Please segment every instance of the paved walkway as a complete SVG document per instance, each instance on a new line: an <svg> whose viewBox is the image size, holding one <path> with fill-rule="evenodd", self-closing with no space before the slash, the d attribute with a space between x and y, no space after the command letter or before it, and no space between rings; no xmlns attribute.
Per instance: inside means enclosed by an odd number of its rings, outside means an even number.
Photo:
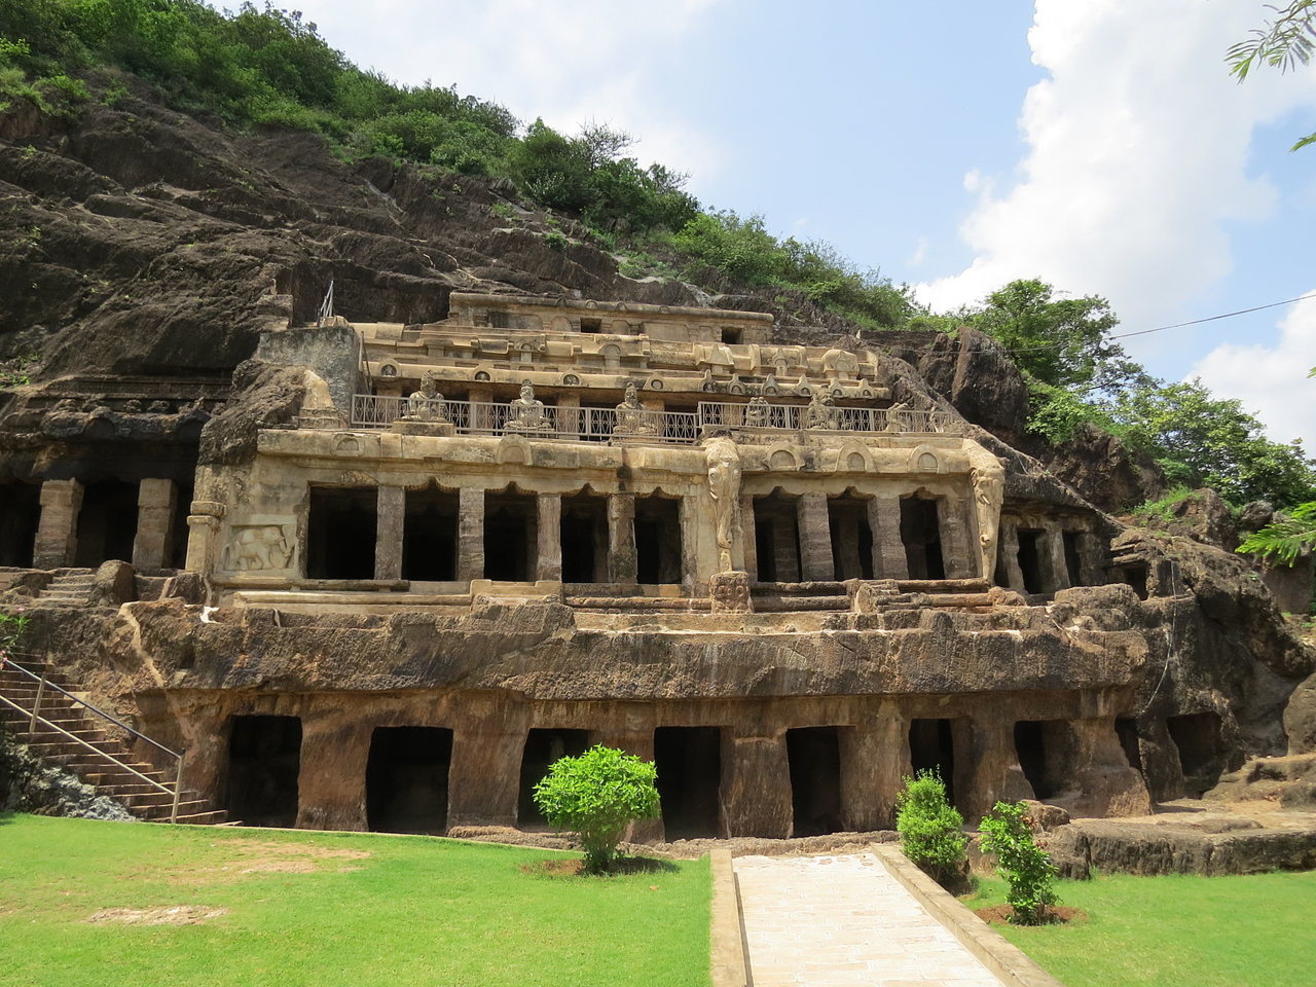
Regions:
<svg viewBox="0 0 1316 987"><path fill-rule="evenodd" d="M942 984L957 987L999 987L1000 981L918 902L888 871L874 853L807 857L740 857L732 861L740 892L753 987L804 985L811 987L904 987L910 985Z"/></svg>

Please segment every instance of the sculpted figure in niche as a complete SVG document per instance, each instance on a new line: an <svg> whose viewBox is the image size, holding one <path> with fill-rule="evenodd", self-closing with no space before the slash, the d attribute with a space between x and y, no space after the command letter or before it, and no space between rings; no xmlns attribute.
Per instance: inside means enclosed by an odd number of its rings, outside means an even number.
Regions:
<svg viewBox="0 0 1316 987"><path fill-rule="evenodd" d="M974 466L969 473L973 487L979 534L979 553L982 568L980 574L989 580L994 572L1001 511L1003 503L1004 489L1003 476Z"/></svg>
<svg viewBox="0 0 1316 987"><path fill-rule="evenodd" d="M806 419L805 424L807 429L835 429L839 427L839 416L830 395L826 395L816 389L806 410Z"/></svg>
<svg viewBox="0 0 1316 987"><path fill-rule="evenodd" d="M769 407L767 402L761 395L751 398L745 410L744 423L746 427L767 427L769 423Z"/></svg>
<svg viewBox="0 0 1316 987"><path fill-rule="evenodd" d="M535 398L533 386L528 380L521 385L519 398L511 402L510 415L504 430L511 432L538 432L551 431L552 427L548 419L543 402Z"/></svg>
<svg viewBox="0 0 1316 987"><path fill-rule="evenodd" d="M427 422L448 422L448 416L444 396L438 391L435 373L428 371L423 376L420 389L412 393L408 399L405 420Z"/></svg>
<svg viewBox="0 0 1316 987"><path fill-rule="evenodd" d="M897 402L887 409L885 430L889 432L900 432L909 431L912 423L912 415L908 414L910 409L906 402Z"/></svg>
<svg viewBox="0 0 1316 987"><path fill-rule="evenodd" d="M739 532L739 500L742 470L740 458L734 443L729 438L719 437L710 441L706 449L706 457L710 494L713 500L716 537L719 554L719 572L733 571L732 550L735 538Z"/></svg>
<svg viewBox="0 0 1316 987"><path fill-rule="evenodd" d="M634 435L653 435L658 433L657 417L647 413L638 396L638 383L633 380L626 380L623 403L616 406L617 420L614 430L615 434Z"/></svg>

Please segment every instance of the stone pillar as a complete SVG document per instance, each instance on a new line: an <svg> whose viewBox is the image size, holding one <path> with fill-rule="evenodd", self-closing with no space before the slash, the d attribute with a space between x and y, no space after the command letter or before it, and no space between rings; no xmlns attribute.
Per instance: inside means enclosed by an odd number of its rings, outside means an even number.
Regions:
<svg viewBox="0 0 1316 987"><path fill-rule="evenodd" d="M1013 719L974 719L955 732L956 804L969 822L974 823L990 810L998 800L1013 801L1033 798L1034 794L1022 771L1014 744ZM957 727L964 721L956 721Z"/></svg>
<svg viewBox="0 0 1316 987"><path fill-rule="evenodd" d="M699 499L693 495L682 496L679 502L680 552L681 578L682 584L688 594L694 595L694 589L700 578L698 549L700 520Z"/></svg>
<svg viewBox="0 0 1316 987"><path fill-rule="evenodd" d="M896 799L901 788L903 777L912 775L908 739L908 720L895 709L883 709L872 722L840 730L841 808L844 828L851 831L863 832L894 828Z"/></svg>
<svg viewBox="0 0 1316 987"><path fill-rule="evenodd" d="M776 566L776 582L798 582L801 577L800 540L795 536L795 532L780 513L771 520L774 558Z"/></svg>
<svg viewBox="0 0 1316 987"><path fill-rule="evenodd" d="M1001 521L998 543L999 568L1004 570L1007 588L1022 593L1027 591L1019 559L1018 525L1014 522Z"/></svg>
<svg viewBox="0 0 1316 987"><path fill-rule="evenodd" d="M224 506L216 502L194 501L190 506L192 512L186 517L189 529L187 551L185 565L185 570L210 575L216 566L215 554Z"/></svg>
<svg viewBox="0 0 1316 987"><path fill-rule="evenodd" d="M375 580L399 580L402 574L404 532L406 509L406 489L400 486L379 486L377 492L377 525L374 576Z"/></svg>
<svg viewBox="0 0 1316 987"><path fill-rule="evenodd" d="M458 582L484 578L485 565L483 540L484 536L485 495L484 489L461 487L459 492L457 575Z"/></svg>
<svg viewBox="0 0 1316 987"><path fill-rule="evenodd" d="M784 733L773 736L738 736L729 728L723 730L721 787L722 813L727 837L790 838L793 826L793 808L788 756Z"/></svg>
<svg viewBox="0 0 1316 987"><path fill-rule="evenodd" d="M827 498L824 492L812 492L802 495L798 502L798 518L802 576L804 581L832 581L835 577Z"/></svg>
<svg viewBox="0 0 1316 987"><path fill-rule="evenodd" d="M1081 795L1071 807L1071 814L1085 816L1125 816L1150 814L1152 805L1147 785L1141 773L1130 766L1119 740L1113 717L1079 719L1070 724L1075 742L1074 780L1081 790Z"/></svg>
<svg viewBox="0 0 1316 987"><path fill-rule="evenodd" d="M140 481L139 488L137 525L132 554L132 564L139 570L154 570L163 568L171 561L173 545L172 524L176 509L177 487L171 479L149 478Z"/></svg>
<svg viewBox="0 0 1316 987"><path fill-rule="evenodd" d="M321 715L302 716L303 734L298 781L298 799L297 828L365 831L368 826L366 810L366 773L373 728L371 724L355 719L345 722L343 713L327 712Z"/></svg>
<svg viewBox="0 0 1316 987"><path fill-rule="evenodd" d="M35 541L33 567L39 569L54 569L72 565L76 556L77 522L83 495L83 485L75 479L63 480L47 480L42 485L40 496L41 511L38 530Z"/></svg>
<svg viewBox="0 0 1316 987"><path fill-rule="evenodd" d="M868 502L870 527L873 539L874 569L874 578L904 580L909 578L908 561L900 530L900 498L896 496L876 496Z"/></svg>
<svg viewBox="0 0 1316 987"><path fill-rule="evenodd" d="M535 578L540 581L551 581L560 582L562 578L561 509L561 496L557 494L546 494L542 493L537 496L537 535L536 558L537 562Z"/></svg>
<svg viewBox="0 0 1316 987"><path fill-rule="evenodd" d="M1044 570L1047 574L1046 592L1053 592L1071 587L1065 556L1063 534L1057 525L1047 525L1042 538L1043 544L1039 553Z"/></svg>
<svg viewBox="0 0 1316 987"><path fill-rule="evenodd" d="M965 518L964 502L953 498L938 498L938 512L944 568L948 579L970 578L977 575L977 554L974 550L969 537L970 531Z"/></svg>
<svg viewBox="0 0 1316 987"><path fill-rule="evenodd" d="M623 492L608 495L608 531L609 537L608 570L608 582L620 584L634 584L637 580L637 564L634 529L635 497L634 493Z"/></svg>
<svg viewBox="0 0 1316 987"><path fill-rule="evenodd" d="M756 529L753 503L754 499L752 495L742 495L740 505L741 527L741 550L742 558L740 568L749 574L751 582L760 580L758 573Z"/></svg>
<svg viewBox="0 0 1316 987"><path fill-rule="evenodd" d="M1082 584L1090 586L1101 585L1107 582L1103 565L1105 553L1102 538L1090 531L1084 531L1078 534L1078 548L1080 563L1080 576Z"/></svg>
<svg viewBox="0 0 1316 987"><path fill-rule="evenodd" d="M516 826L521 762L526 735L524 730L490 731L475 727L455 730L448 780L449 803L447 827L468 825L512 827Z"/></svg>

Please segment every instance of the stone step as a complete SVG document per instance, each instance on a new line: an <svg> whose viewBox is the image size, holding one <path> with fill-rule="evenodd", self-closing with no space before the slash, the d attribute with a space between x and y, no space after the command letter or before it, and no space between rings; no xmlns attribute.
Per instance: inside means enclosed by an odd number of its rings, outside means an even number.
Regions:
<svg viewBox="0 0 1316 987"><path fill-rule="evenodd" d="M241 824L237 821L229 822L227 818L228 814L226 810L212 810L192 813L186 815L180 814L176 821L180 824L226 826L237 826ZM163 820L147 820L154 822L167 822L167 817Z"/></svg>
<svg viewBox="0 0 1316 987"><path fill-rule="evenodd" d="M848 611L850 607L849 597L825 596L812 597L804 596L786 597L766 596L753 598L753 607L756 612L842 611Z"/></svg>

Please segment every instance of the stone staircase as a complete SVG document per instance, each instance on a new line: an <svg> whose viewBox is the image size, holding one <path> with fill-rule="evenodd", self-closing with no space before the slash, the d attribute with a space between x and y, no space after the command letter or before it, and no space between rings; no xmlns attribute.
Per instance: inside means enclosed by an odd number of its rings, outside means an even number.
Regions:
<svg viewBox="0 0 1316 987"><path fill-rule="evenodd" d="M886 591L881 598L881 610L917 610L931 608L959 610L982 610L991 608L990 582L980 579L942 579L938 580L893 580L870 582L883 585ZM755 612L848 611L852 605L850 594L853 582L833 581L808 582L757 582L750 585Z"/></svg>
<svg viewBox="0 0 1316 987"><path fill-rule="evenodd" d="M838 581L816 581L812 582L757 582L751 584L751 597L755 612L848 611L851 606L846 583Z"/></svg>
<svg viewBox="0 0 1316 987"><path fill-rule="evenodd" d="M77 693L78 686L42 662L25 662L23 667L46 680L46 688L11 665L0 663L0 727L28 748L41 762L70 772L97 792L120 803L132 814L146 821L169 822L174 814L174 770L163 771L137 757L112 723L89 711L85 705L63 693ZM176 823L215 825L228 823L227 811L185 789L178 798ZM40 693L37 727L32 731L31 710Z"/></svg>
<svg viewBox="0 0 1316 987"><path fill-rule="evenodd" d="M72 606L85 606L89 603L94 583L94 570L89 568L60 569L50 584L41 591L37 599L41 605Z"/></svg>

